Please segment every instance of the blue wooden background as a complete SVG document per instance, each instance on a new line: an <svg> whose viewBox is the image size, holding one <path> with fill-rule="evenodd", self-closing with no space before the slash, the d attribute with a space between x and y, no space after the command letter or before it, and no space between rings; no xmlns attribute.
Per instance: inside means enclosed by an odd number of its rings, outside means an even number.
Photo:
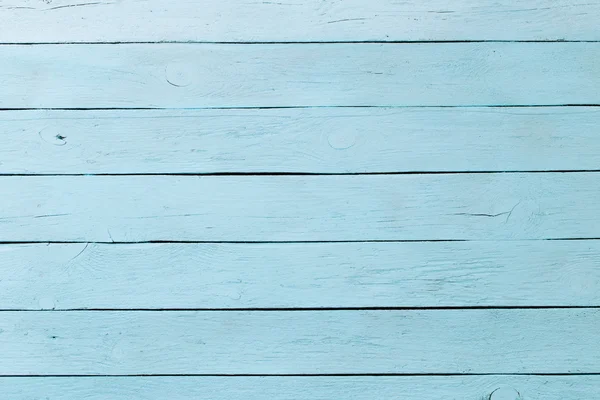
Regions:
<svg viewBox="0 0 600 400"><path fill-rule="evenodd" d="M164 1L0 0L0 400L259 400L426 400L576 400L600 398L600 107L600 4L567 0L433 1L355 0L196 0Z"/></svg>

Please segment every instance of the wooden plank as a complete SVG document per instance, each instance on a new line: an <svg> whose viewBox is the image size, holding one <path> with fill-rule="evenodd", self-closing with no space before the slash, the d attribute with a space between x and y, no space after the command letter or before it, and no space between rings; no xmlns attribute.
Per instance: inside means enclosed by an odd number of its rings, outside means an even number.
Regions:
<svg viewBox="0 0 600 400"><path fill-rule="evenodd" d="M59 311L4 312L0 320L2 356L0 360L0 375L74 374L310 374L357 373L594 373L600 370L600 360L596 353L600 320L600 309L549 309L485 310L371 311L258 311L121 312Z"/></svg>
<svg viewBox="0 0 600 400"><path fill-rule="evenodd" d="M600 306L600 241L526 241L518 242L326 243L300 244L145 244L122 245L100 244L4 245L0 247L0 309L64 309L265 308L490 306Z"/></svg>
<svg viewBox="0 0 600 400"><path fill-rule="evenodd" d="M166 111L155 110L81 111L8 111L3 113L0 131L6 138L0 148L0 173L19 173L61 174L70 173L207 173L230 172L303 172L318 173L440 171L591 170L600 166L600 141L596 132L600 122L600 107L544 107L540 108L381 108L345 109L341 108Z"/></svg>
<svg viewBox="0 0 600 400"><path fill-rule="evenodd" d="M208 377L97 377L75 378L64 377L0 378L0 390L10 400L29 400L38 398L52 400L162 400L166 399L191 400L255 400L267 398L275 400L295 400L300 399L327 400L339 398L355 400L391 400L456 399L515 400L535 398L547 400L570 400L593 399L600 384L600 378L595 376L410 376L378 377Z"/></svg>
<svg viewBox="0 0 600 400"><path fill-rule="evenodd" d="M0 241L69 241L132 242L156 240L216 241L309 241L390 240L439 240L443 239L496 240L600 237L600 174L593 173L507 174L352 175L348 176L78 176L29 177L9 176L0 177Z"/></svg>
<svg viewBox="0 0 600 400"><path fill-rule="evenodd" d="M5 42L140 41L286 41L425 40L600 40L597 19L600 9L597 3L562 0L535 0L524 3L514 0L492 1L453 1L433 0L422 2L414 0L401 2L390 0L345 0L341 2L324 2L317 0L296 0L271 2L231 0L205 0L200 8L195 0L182 0L172 3L157 0L141 1L104 1L58 0L41 1L29 0L5 0L0 8L0 41Z"/></svg>
<svg viewBox="0 0 600 400"><path fill-rule="evenodd" d="M600 57L600 43L413 43L409 44L295 44L247 45L223 44L170 44L0 46L0 108L68 108L143 107L162 108L338 106L420 106L600 104L600 75L597 61Z"/></svg>

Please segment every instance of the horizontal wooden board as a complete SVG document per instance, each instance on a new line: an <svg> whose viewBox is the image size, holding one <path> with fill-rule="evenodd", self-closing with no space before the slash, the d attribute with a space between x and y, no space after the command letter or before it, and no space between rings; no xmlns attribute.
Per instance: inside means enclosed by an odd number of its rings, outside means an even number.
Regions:
<svg viewBox="0 0 600 400"><path fill-rule="evenodd" d="M600 72L597 61L600 57L600 43L412 43L408 44L273 44L269 45L205 44L55 45L0 47L0 108L66 108L145 107L162 108L337 106L418 106L600 104Z"/></svg>
<svg viewBox="0 0 600 400"><path fill-rule="evenodd" d="M524 3L514 0L492 1L452 1L434 0L422 2L414 0L401 2L390 0L345 0L341 2L326 2L315 0L257 1L225 0L204 0L201 8L195 0L180 0L176 2L150 1L118 1L44 0L6 0L0 6L0 42L143 41L281 41L398 40L542 40L551 39L600 40L600 32L596 24L600 8L597 3L562 0L535 0Z"/></svg>
<svg viewBox="0 0 600 400"><path fill-rule="evenodd" d="M0 346L3 350L0 360L0 375L107 374L309 374L354 373L597 373L600 369L600 360L596 353L600 320L600 309L523 309L515 310L341 311L196 311L184 312L138 311L122 312L58 311L4 312L0 321Z"/></svg>
<svg viewBox="0 0 600 400"><path fill-rule="evenodd" d="M214 308L427 307L440 306L600 306L600 241L525 241L519 242L325 243L283 244L66 244L0 245L0 309L63 309L86 308L109 309Z"/></svg>
<svg viewBox="0 0 600 400"><path fill-rule="evenodd" d="M539 108L339 108L166 111L160 110L77 111L9 111L2 113L0 133L7 138L0 147L0 173L54 174L93 173L179 173L268 172L350 173L361 172L564 170L598 169L600 165L600 142L597 132L600 121L600 107L543 107Z"/></svg>
<svg viewBox="0 0 600 400"><path fill-rule="evenodd" d="M519 400L524 399L571 400L594 399L600 384L600 378L595 376L453 376L447 377L431 376L359 377L160 377L97 377L75 378L64 377L0 378L0 389L6 398L13 400L29 400L33 399L56 400L162 400L166 399L189 400L261 400L267 398L275 400L296 400L300 399L327 400L342 398L352 400L398 400L466 399L471 400Z"/></svg>
<svg viewBox="0 0 600 400"><path fill-rule="evenodd" d="M157 240L216 241L312 241L457 239L490 240L600 237L600 173L516 173L509 174L360 175L338 176L54 176L8 176L0 177L0 241L73 241L132 242Z"/></svg>

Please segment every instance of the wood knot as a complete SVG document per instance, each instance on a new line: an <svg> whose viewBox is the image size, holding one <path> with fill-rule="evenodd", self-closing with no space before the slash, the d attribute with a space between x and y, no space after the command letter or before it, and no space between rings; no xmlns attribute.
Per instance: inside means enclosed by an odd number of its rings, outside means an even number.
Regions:
<svg viewBox="0 0 600 400"><path fill-rule="evenodd" d="M342 150L347 149L355 145L357 137L356 132L344 132L336 131L328 135L328 142L330 146L334 149L338 150Z"/></svg>
<svg viewBox="0 0 600 400"><path fill-rule="evenodd" d="M520 400L521 398L520 393L516 390L512 388L508 387L502 387L498 388L491 393L488 400Z"/></svg>
<svg viewBox="0 0 600 400"><path fill-rule="evenodd" d="M168 83L173 86L178 87L185 87L191 85L192 83L193 72L190 66L182 63L175 62L167 65L165 69L165 78Z"/></svg>
<svg viewBox="0 0 600 400"><path fill-rule="evenodd" d="M45 142L57 146L63 146L67 144L67 137L65 136L55 128L51 127L47 127L43 129L39 132L40 138Z"/></svg>

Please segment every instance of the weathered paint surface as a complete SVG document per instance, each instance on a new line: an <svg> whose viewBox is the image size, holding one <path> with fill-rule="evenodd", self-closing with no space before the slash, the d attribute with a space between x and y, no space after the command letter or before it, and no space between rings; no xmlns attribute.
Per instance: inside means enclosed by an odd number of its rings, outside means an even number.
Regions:
<svg viewBox="0 0 600 400"><path fill-rule="evenodd" d="M600 308L600 141L598 137L600 93L600 4L562 0L500 1L285 0L279 1L157 1L6 0L0 3L0 398L13 400L330 399L582 400L598 397Z"/></svg>
<svg viewBox="0 0 600 400"><path fill-rule="evenodd" d="M432 43L254 44L155 44L2 46L3 61L0 65L0 108L159 108L365 106L452 106L600 104L599 46L594 43L496 43Z"/></svg>
<svg viewBox="0 0 600 400"><path fill-rule="evenodd" d="M600 369L600 360L592 350L597 345L598 332L590 327L600 326L600 309L552 309L484 310L282 311L57 311L6 312L1 320L3 355L0 361L0 375L28 375L49 374L55 375L216 374L370 374L393 373L411 374L514 373L593 373Z"/></svg>
<svg viewBox="0 0 600 400"><path fill-rule="evenodd" d="M0 294L0 309L96 309L222 308L421 307L448 306L593 306L600 303L600 244L595 241L504 241L363 243L266 243L248 244L162 243L112 245L95 243L5 245L0 248Z"/></svg>
<svg viewBox="0 0 600 400"><path fill-rule="evenodd" d="M156 0L85 1L79 0L3 0L0 6L0 41L25 43L32 42L212 41L354 41L377 40L600 40L597 17L600 12L600 5L591 1L553 0L529 0L525 2L517 0L431 0L427 1L361 0L328 1L316 0L249 1L245 0L203 0L201 7L196 0L179 0L175 2Z"/></svg>
<svg viewBox="0 0 600 400"><path fill-rule="evenodd" d="M0 378L0 389L4 395L12 400L29 400L33 399L56 400L162 400L166 399L191 400L237 400L260 399L296 400L301 399L328 400L340 398L354 400L398 400L449 399L464 400L512 400L533 399L556 400L576 400L594 398L600 385L600 379L596 376L503 376L466 376L442 377L438 376L348 377L147 377L25 378Z"/></svg>
<svg viewBox="0 0 600 400"><path fill-rule="evenodd" d="M0 208L5 213L0 225L0 241L22 242L26 241L129 242L152 241L230 241L238 242L289 241L446 240L494 240L600 238L600 173L541 173L437 174L322 176L8 176L0 177Z"/></svg>
<svg viewBox="0 0 600 400"><path fill-rule="evenodd" d="M202 110L7 111L2 114L1 133L7 135L0 148L0 173L51 174L206 173L239 172L356 173L430 171L513 171L592 170L600 166L600 142L597 138L600 115L598 107L571 107L507 108L485 107L435 108L324 108L294 109Z"/></svg>

